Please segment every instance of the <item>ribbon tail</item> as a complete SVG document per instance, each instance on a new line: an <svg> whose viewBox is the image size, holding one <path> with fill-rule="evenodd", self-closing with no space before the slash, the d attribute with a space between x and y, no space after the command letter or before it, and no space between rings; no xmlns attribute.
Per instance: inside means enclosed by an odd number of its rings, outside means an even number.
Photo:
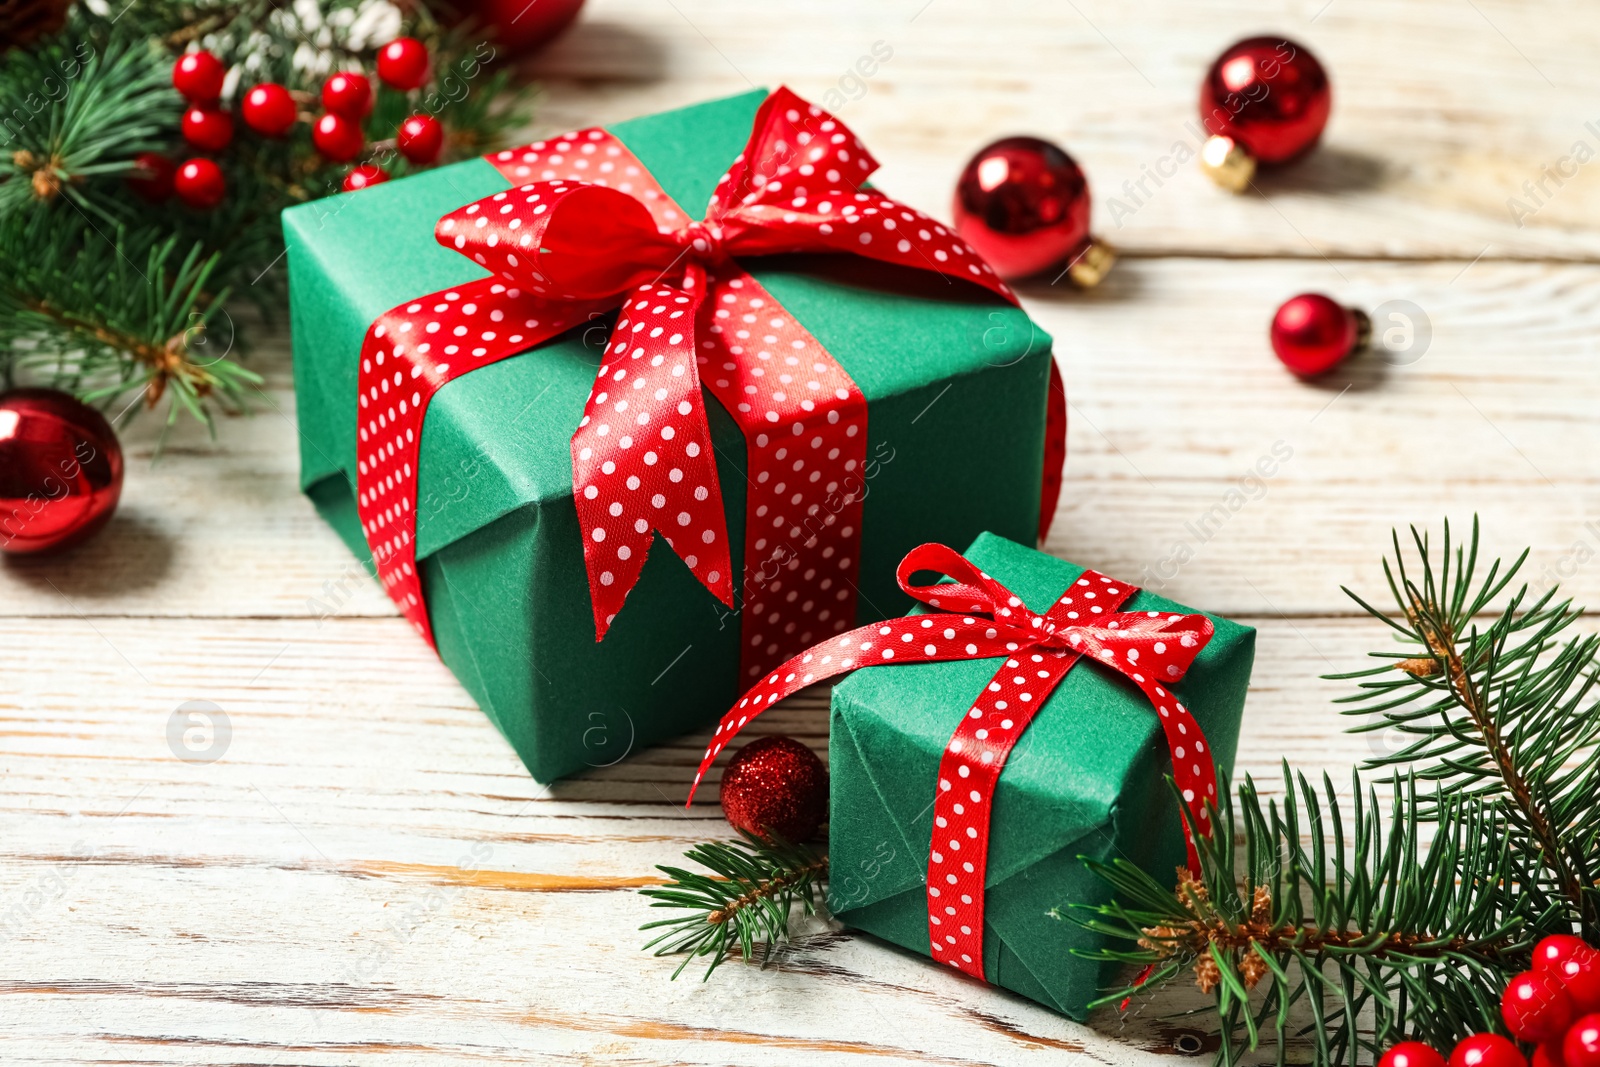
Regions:
<svg viewBox="0 0 1600 1067"><path fill-rule="evenodd" d="M694 352L694 322L699 296L667 285L647 285L632 292L624 305L572 444L574 491L593 606L597 641L602 638L637 580L657 530L700 582L726 605L733 606L732 567L720 487Z"/></svg>
<svg viewBox="0 0 1600 1067"><path fill-rule="evenodd" d="M1067 405L1063 379L1058 365L1052 356L1049 377L1038 533L1038 543L1042 546L1046 540L1055 515L1063 482L1067 448L1066 437L1068 421Z"/></svg>

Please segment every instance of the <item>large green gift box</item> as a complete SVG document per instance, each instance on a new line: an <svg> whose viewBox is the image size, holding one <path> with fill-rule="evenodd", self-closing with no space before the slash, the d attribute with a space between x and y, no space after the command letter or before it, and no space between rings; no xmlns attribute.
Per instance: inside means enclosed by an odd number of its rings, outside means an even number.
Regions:
<svg viewBox="0 0 1600 1067"><path fill-rule="evenodd" d="M1073 906L1107 901L1107 887L1081 860L1126 858L1170 881L1185 856L1177 799L1167 780L1171 757L1148 699L1127 679L1085 658L1068 673L1011 752L994 795L989 837L983 961L987 979L1080 1020L1111 976L1106 968L1073 952L1098 947L1099 940L1072 920ZM954 729L994 674L1001 659L985 659L872 667L856 671L832 690L830 737L830 907L842 922L926 955L929 950L926 879L940 759ZM1210 615L1216 633L1173 689L1204 731L1220 775L1231 770L1254 653L1254 629ZM964 554L1034 608L1049 606L1085 569L985 533ZM1191 614L1193 610L1141 590L1119 610Z"/></svg>
<svg viewBox="0 0 1600 1067"><path fill-rule="evenodd" d="M596 643L572 484L570 441L591 390L611 316L446 384L428 407L419 462L417 553L438 652L541 782L616 761L632 750L710 724L738 695L739 618L711 596L658 538L637 584L603 642ZM894 564L909 548L928 539L964 544L984 528L1029 540L1037 529L1051 342L1023 313L985 290L935 274L841 256L814 255L740 261L846 368L868 400L867 492L861 532L859 622L905 612L911 603L894 584ZM489 162L473 160L285 211L303 489L351 549L371 566L354 499L358 365L364 333L379 314L416 297L487 276L485 270L434 240L434 224L443 214L510 186ZM703 205L731 161L743 149L764 93L755 92L609 127L680 205ZM746 445L732 418L707 395L735 568L743 568Z"/></svg>

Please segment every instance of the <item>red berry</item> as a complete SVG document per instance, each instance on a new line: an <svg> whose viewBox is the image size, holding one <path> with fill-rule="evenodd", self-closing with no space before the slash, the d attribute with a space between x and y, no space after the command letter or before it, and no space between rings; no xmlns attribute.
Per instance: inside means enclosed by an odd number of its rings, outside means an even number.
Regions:
<svg viewBox="0 0 1600 1067"><path fill-rule="evenodd" d="M1531 1067L1566 1067L1560 1041L1541 1045L1536 1047L1531 1058Z"/></svg>
<svg viewBox="0 0 1600 1067"><path fill-rule="evenodd" d="M215 152L224 148L231 142L233 134L233 122L230 113L211 107L195 106L186 110L182 118L181 129L184 139L199 149Z"/></svg>
<svg viewBox="0 0 1600 1067"><path fill-rule="evenodd" d="M1572 1000L1575 1014L1580 1016L1600 1011L1600 955L1585 946L1584 950L1568 957L1551 973L1563 984Z"/></svg>
<svg viewBox="0 0 1600 1067"><path fill-rule="evenodd" d="M157 153L145 152L135 158L134 167L127 179L128 185L140 196L153 203L159 203L167 199L173 192L173 183L176 167L171 160Z"/></svg>
<svg viewBox="0 0 1600 1067"><path fill-rule="evenodd" d="M226 71L220 61L208 51L198 51L184 54L174 64L172 74L173 85L185 98L194 103L212 103L220 97Z"/></svg>
<svg viewBox="0 0 1600 1067"><path fill-rule="evenodd" d="M352 192L367 188L390 180L390 175L380 167L373 164L362 164L353 169L345 178L342 184L343 191Z"/></svg>
<svg viewBox="0 0 1600 1067"><path fill-rule="evenodd" d="M1528 1067L1526 1060L1513 1042L1499 1034L1481 1033L1467 1037L1457 1044L1448 1061L1449 1067Z"/></svg>
<svg viewBox="0 0 1600 1067"><path fill-rule="evenodd" d="M1566 1067L1600 1067L1600 1013L1587 1015L1577 1020L1568 1031L1562 1044L1562 1052Z"/></svg>
<svg viewBox="0 0 1600 1067"><path fill-rule="evenodd" d="M370 112L372 104L372 92L370 83L364 75L354 72L340 72L332 75L324 82L321 92L321 99L327 111L358 121Z"/></svg>
<svg viewBox="0 0 1600 1067"><path fill-rule="evenodd" d="M357 157L364 147L364 137L359 123L337 113L325 113L319 117L313 127L312 138L317 151L330 160L336 162L348 162Z"/></svg>
<svg viewBox="0 0 1600 1067"><path fill-rule="evenodd" d="M1415 1041L1408 1041L1397 1044L1389 1049L1377 1062L1377 1067L1446 1067L1446 1062L1443 1056L1430 1046L1424 1043Z"/></svg>
<svg viewBox="0 0 1600 1067"><path fill-rule="evenodd" d="M427 78L429 57L427 49L421 42L409 37L399 37L380 49L377 58L377 71L380 78L389 85L400 90L411 90L419 87Z"/></svg>
<svg viewBox="0 0 1600 1067"><path fill-rule="evenodd" d="M438 157L443 143L443 129L440 123L431 116L418 114L409 117L403 121L397 134L397 148L412 163L425 164L433 163Z"/></svg>
<svg viewBox="0 0 1600 1067"><path fill-rule="evenodd" d="M1591 953L1595 951L1580 938L1574 935L1559 934L1548 936L1540 940L1534 948L1532 967L1533 971L1555 971L1568 959L1576 954Z"/></svg>
<svg viewBox="0 0 1600 1067"><path fill-rule="evenodd" d="M242 105L242 113L245 123L254 131L265 136L280 137L286 134L295 122L297 111L295 103L289 91L281 85L274 83L263 83L252 88L245 95Z"/></svg>
<svg viewBox="0 0 1600 1067"><path fill-rule="evenodd" d="M220 203L226 192L225 178L217 164L211 160L203 158L195 158L186 161L178 167L173 183L176 194L188 206L198 209L209 209Z"/></svg>
<svg viewBox="0 0 1600 1067"><path fill-rule="evenodd" d="M1558 976L1541 972L1524 972L1511 979L1502 996L1501 1011L1508 1028L1520 1040L1532 1043L1541 1043L1560 1038L1575 1016L1572 1000Z"/></svg>
<svg viewBox="0 0 1600 1067"><path fill-rule="evenodd" d="M1322 294L1306 293L1295 296L1281 305L1274 317L1270 331L1271 344L1279 359L1298 375L1309 377L1324 373L1336 365L1354 350L1360 339L1360 323L1356 313Z"/></svg>

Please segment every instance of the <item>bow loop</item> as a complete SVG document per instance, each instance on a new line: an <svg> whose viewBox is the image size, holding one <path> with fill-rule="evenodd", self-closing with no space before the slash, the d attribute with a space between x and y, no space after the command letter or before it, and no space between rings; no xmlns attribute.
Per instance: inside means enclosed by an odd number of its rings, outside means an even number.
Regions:
<svg viewBox="0 0 1600 1067"><path fill-rule="evenodd" d="M902 560L897 570L897 579L903 592L931 607L947 612L991 615L996 621L1015 626L1027 626L1030 621L1015 614L1019 607L1024 615L1029 614L1022 600L1001 583L978 568L957 551L943 544L927 543L912 549ZM941 574L955 581L921 585L912 581L914 574L926 571Z"/></svg>
<svg viewBox="0 0 1600 1067"><path fill-rule="evenodd" d="M1107 614L1092 624L1059 626L1053 611L1045 626L1055 630L1041 643L1060 649L1082 653L1142 684L1151 679L1156 683L1171 685L1179 681L1214 635L1214 624L1203 615L1182 615L1157 612L1121 612Z"/></svg>
<svg viewBox="0 0 1600 1067"><path fill-rule="evenodd" d="M436 229L436 238L502 278L536 295L569 300L608 299L660 278L684 255L676 236L662 233L647 207L632 195L601 185L567 181L539 181L487 197L443 216Z"/></svg>
<svg viewBox="0 0 1600 1067"><path fill-rule="evenodd" d="M808 190L816 192L854 193L878 167L878 163L854 133L823 109L805 101L786 87L780 87L764 101L756 116L749 141L716 187L709 206L708 218L719 218L734 209L784 204Z"/></svg>

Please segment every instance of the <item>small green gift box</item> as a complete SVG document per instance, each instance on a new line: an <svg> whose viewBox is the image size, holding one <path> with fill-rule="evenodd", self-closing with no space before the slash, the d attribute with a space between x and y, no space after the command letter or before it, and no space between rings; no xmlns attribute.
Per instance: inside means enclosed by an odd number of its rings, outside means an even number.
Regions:
<svg viewBox="0 0 1600 1067"><path fill-rule="evenodd" d="M1100 939L1071 920L1072 906L1102 904L1108 888L1080 859L1128 859L1162 878L1171 878L1186 856L1179 811L1168 777L1173 761L1150 700L1125 678L1085 657L1059 684L1010 753L991 801L984 905L983 972L987 979L1079 1020L1111 976L1108 970L1072 951L1096 948ZM930 953L929 900L926 883L941 762L956 727L997 672L1000 659L990 658L868 667L854 672L832 690L830 741L830 907L842 922L922 954ZM1205 733L1217 771L1231 771L1254 653L1254 629L1211 615L1214 635L1172 690ZM1084 568L985 533L964 554L1035 610L1049 607L1085 573ZM1141 590L1120 611L1190 614L1192 610Z"/></svg>
<svg viewBox="0 0 1600 1067"><path fill-rule="evenodd" d="M573 486L571 439L592 388L613 316L601 316L546 343L447 382L428 406L417 465L415 550L437 651L541 782L618 760L631 751L708 724L739 692L739 616L706 591L659 539L603 642L597 642ZM963 544L985 528L1030 541L1038 527L1051 355L1050 339L1000 296L941 275L846 256L790 254L738 260L847 370L868 402L865 498L860 534L859 622L902 613L910 603L893 582L894 564L910 547L931 538ZM488 272L435 240L434 223L447 213L512 186L490 162L475 159L285 211L303 490L356 554L370 559L357 508L358 367L368 327L382 314L419 296L484 279ZM680 205L703 205L747 139L764 93L757 92L623 123L608 129ZM747 446L734 420L708 396L707 409L736 573L743 573Z"/></svg>

